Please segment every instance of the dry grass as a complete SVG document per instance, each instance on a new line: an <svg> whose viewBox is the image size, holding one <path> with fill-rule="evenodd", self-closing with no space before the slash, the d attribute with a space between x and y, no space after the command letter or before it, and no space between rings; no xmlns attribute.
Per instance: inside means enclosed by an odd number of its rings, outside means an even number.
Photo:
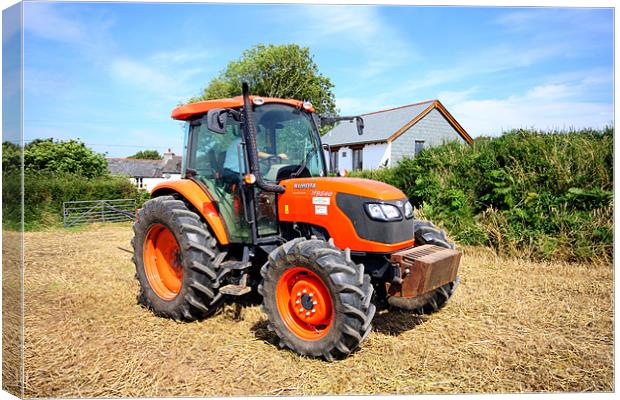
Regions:
<svg viewBox="0 0 620 400"><path fill-rule="evenodd" d="M258 306L246 306L238 316L233 305L227 305L221 313L205 321L181 324L157 317L136 304L137 284L129 254L118 247L128 248L132 232L127 225L107 225L76 231L56 231L26 233L25 326L25 390L28 397L125 396L174 396L415 393L430 392L613 391L613 265L603 264L538 263L497 258L484 249L467 249L461 271L462 282L452 302L441 312L425 319L398 312L377 315L374 330L358 352L344 360L332 363L302 357L271 344L273 337Z"/></svg>
<svg viewBox="0 0 620 400"><path fill-rule="evenodd" d="M23 396L22 361L22 350L21 346L22 336L22 285L21 281L22 275L22 265L20 257L22 236L19 232L3 232L2 239L2 354L2 388L16 396Z"/></svg>

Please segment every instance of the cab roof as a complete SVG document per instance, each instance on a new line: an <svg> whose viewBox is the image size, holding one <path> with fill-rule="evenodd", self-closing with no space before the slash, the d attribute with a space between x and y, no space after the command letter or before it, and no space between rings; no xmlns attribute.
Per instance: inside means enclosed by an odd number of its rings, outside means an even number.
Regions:
<svg viewBox="0 0 620 400"><path fill-rule="evenodd" d="M221 108L239 108L243 106L243 96L237 96L237 97L203 101L182 105L175 108L172 112L171 118L179 120L188 120L193 116L205 113L212 109ZM254 102L254 100L259 98L263 100L264 104L271 103L277 103L290 105L297 108L303 108L304 101L289 99L272 98L257 96L250 96L250 101ZM314 113L315 109L312 107L306 110Z"/></svg>

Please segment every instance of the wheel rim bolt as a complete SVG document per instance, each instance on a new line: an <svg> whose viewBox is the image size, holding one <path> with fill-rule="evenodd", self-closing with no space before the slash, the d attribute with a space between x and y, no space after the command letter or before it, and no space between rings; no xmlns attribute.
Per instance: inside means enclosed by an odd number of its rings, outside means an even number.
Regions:
<svg viewBox="0 0 620 400"><path fill-rule="evenodd" d="M306 316L309 316L310 314L310 312L306 312Z"/></svg>
<svg viewBox="0 0 620 400"><path fill-rule="evenodd" d="M307 291L308 290L304 289L303 288L302 293L306 294L304 293L307 293Z"/></svg>
<svg viewBox="0 0 620 400"><path fill-rule="evenodd" d="M301 297L301 292L298 292L297 295L297 297Z"/></svg>
<svg viewBox="0 0 620 400"><path fill-rule="evenodd" d="M299 312L303 312L304 308L303 307L299 309Z"/></svg>
<svg viewBox="0 0 620 400"><path fill-rule="evenodd" d="M316 312L316 309L313 309L311 310L313 314L314 313Z"/></svg>
<svg viewBox="0 0 620 400"><path fill-rule="evenodd" d="M296 300L296 304L300 304L300 300Z"/></svg>
<svg viewBox="0 0 620 400"><path fill-rule="evenodd" d="M313 301L313 305L317 305L319 303L317 301Z"/></svg>
<svg viewBox="0 0 620 400"><path fill-rule="evenodd" d="M313 297L313 293L309 293L309 297Z"/></svg>

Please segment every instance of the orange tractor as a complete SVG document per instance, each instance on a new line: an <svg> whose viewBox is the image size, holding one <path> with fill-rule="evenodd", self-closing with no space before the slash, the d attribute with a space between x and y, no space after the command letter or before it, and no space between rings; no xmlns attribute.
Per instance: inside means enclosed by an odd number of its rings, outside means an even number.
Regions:
<svg viewBox="0 0 620 400"><path fill-rule="evenodd" d="M442 232L429 223L415 220L412 206L402 191L384 183L363 179L329 176L319 132L320 125L344 120L355 121L359 134L364 131L361 117L319 117L310 102L250 96L245 83L242 97L207 101L180 106L173 111L172 117L186 122L183 179L159 184L151 193L152 198L138 211L133 237L134 261L140 286L139 302L158 315L184 322L201 319L215 312L225 300L257 291L262 297L262 308L269 320L269 328L279 337L280 345L302 354L331 360L344 357L356 349L369 333L376 308L399 307L423 314L437 311L448 301L457 286L460 255Z"/></svg>

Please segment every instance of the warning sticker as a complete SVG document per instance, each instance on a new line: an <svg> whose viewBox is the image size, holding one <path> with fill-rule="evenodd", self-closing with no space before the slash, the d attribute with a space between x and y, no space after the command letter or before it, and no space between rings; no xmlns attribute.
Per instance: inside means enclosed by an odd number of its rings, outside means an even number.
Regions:
<svg viewBox="0 0 620 400"><path fill-rule="evenodd" d="M331 198L329 197L313 197L312 199L312 203L316 205L330 205L330 202Z"/></svg>
<svg viewBox="0 0 620 400"><path fill-rule="evenodd" d="M325 205L315 205L315 214L318 215L327 215L328 213L328 207Z"/></svg>
<svg viewBox="0 0 620 400"><path fill-rule="evenodd" d="M288 204L285 204L284 209L285 214L289 214L289 208Z"/></svg>

